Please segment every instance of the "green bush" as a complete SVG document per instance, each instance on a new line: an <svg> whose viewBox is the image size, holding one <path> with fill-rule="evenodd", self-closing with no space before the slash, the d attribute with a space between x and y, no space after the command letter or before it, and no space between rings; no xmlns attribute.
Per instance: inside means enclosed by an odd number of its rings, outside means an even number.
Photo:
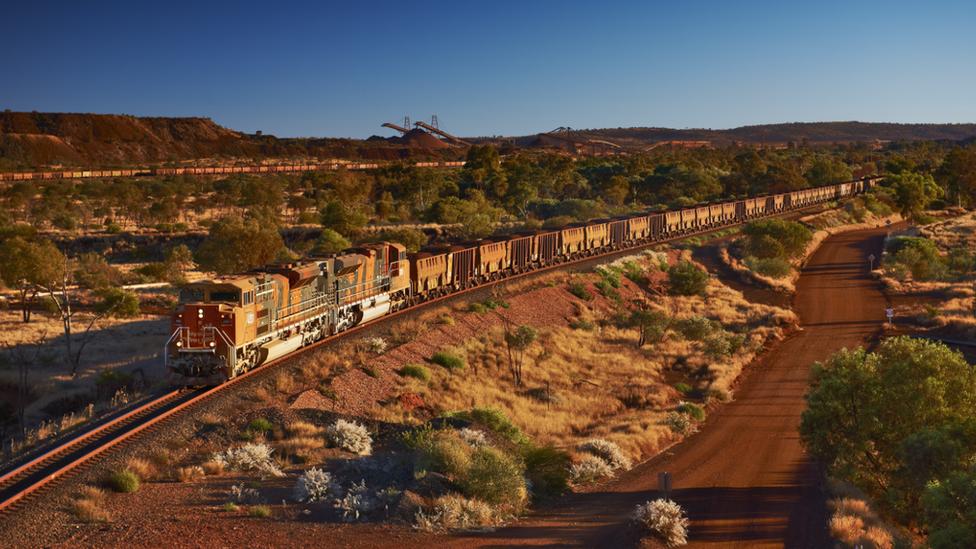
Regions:
<svg viewBox="0 0 976 549"><path fill-rule="evenodd" d="M569 289L570 293L579 298L585 301L591 301L595 298L587 291L585 284L581 283L571 283Z"/></svg>
<svg viewBox="0 0 976 549"><path fill-rule="evenodd" d="M579 320L574 321L569 324L569 328L576 329L587 331L593 331L596 329L596 325L588 321L581 319L577 319Z"/></svg>
<svg viewBox="0 0 976 549"><path fill-rule="evenodd" d="M464 410L458 411L445 411L440 414L441 417L452 417L477 422L481 424L504 438L515 443L522 443L528 441L527 437L521 432L520 428L516 425L506 416L502 410L488 406L489 407L476 407L468 411Z"/></svg>
<svg viewBox="0 0 976 549"><path fill-rule="evenodd" d="M437 364L451 371L456 370L462 370L466 368L466 365L463 359L447 352L438 352L433 355L431 362Z"/></svg>
<svg viewBox="0 0 976 549"><path fill-rule="evenodd" d="M265 418L256 418L250 422L249 427L252 431L259 431L263 432L271 430L272 426L271 422Z"/></svg>
<svg viewBox="0 0 976 549"><path fill-rule="evenodd" d="M173 232L173 224L169 223L159 223L154 227L158 232L167 233Z"/></svg>
<svg viewBox="0 0 976 549"><path fill-rule="evenodd" d="M468 311L476 313L481 314L486 312L486 309L484 305L480 303L470 303L468 307Z"/></svg>
<svg viewBox="0 0 976 549"><path fill-rule="evenodd" d="M140 484L138 476L132 471L126 469L111 472L109 476L109 485L114 491L124 493L130 493L138 491Z"/></svg>
<svg viewBox="0 0 976 549"><path fill-rule="evenodd" d="M170 266L162 262L152 262L135 269L134 271L138 274L146 277L156 282L161 282L166 281L170 273Z"/></svg>
<svg viewBox="0 0 976 549"><path fill-rule="evenodd" d="M777 279L785 278L791 274L793 269L792 265L787 261L780 258L758 259L755 257L747 256L744 261L747 267L752 271L762 275Z"/></svg>
<svg viewBox="0 0 976 549"><path fill-rule="evenodd" d="M438 324L452 326L456 323L453 317L446 315L444 315L438 319Z"/></svg>
<svg viewBox="0 0 976 549"><path fill-rule="evenodd" d="M320 217L317 213L309 211L305 211L300 213L297 219L296 223L303 225L318 225Z"/></svg>
<svg viewBox="0 0 976 549"><path fill-rule="evenodd" d="M777 218L751 221L745 225L741 232L748 237L746 247L749 254L761 259L779 258L786 259L799 257L805 252L807 243L813 238L810 230L798 223Z"/></svg>
<svg viewBox="0 0 976 549"><path fill-rule="evenodd" d="M700 406L696 404L688 402L684 402L678 407L678 411L687 415L699 421L705 421L706 417L704 409Z"/></svg>
<svg viewBox="0 0 976 549"><path fill-rule="evenodd" d="M110 234L118 234L122 232L122 227L115 223L111 223L106 226L106 232Z"/></svg>
<svg viewBox="0 0 976 549"><path fill-rule="evenodd" d="M668 270L667 277L665 284L671 294L688 296L697 295L703 295L707 292L709 276L705 270L699 268L691 262L686 261L682 261Z"/></svg>
<svg viewBox="0 0 976 549"><path fill-rule="evenodd" d="M270 507L263 505L256 505L251 508L250 515L256 518L266 518L270 517L272 513Z"/></svg>
<svg viewBox="0 0 976 549"><path fill-rule="evenodd" d="M644 275L644 270L641 266L634 262L627 262L624 266L625 272L625 276L632 281L636 283L640 283L643 279Z"/></svg>
<svg viewBox="0 0 976 549"><path fill-rule="evenodd" d="M693 390L693 388L689 385L685 383L679 382L674 385L674 387L677 391L682 392L689 392Z"/></svg>
<svg viewBox="0 0 976 549"><path fill-rule="evenodd" d="M572 464L572 459L569 453L556 447L552 442L540 447L530 444L524 445L522 449L522 458L526 468L526 476L531 481L532 493L537 500L543 500L549 497L561 495L569 487L569 469Z"/></svg>
<svg viewBox="0 0 976 549"><path fill-rule="evenodd" d="M401 368L400 373L403 376L408 377L412 377L425 382L430 381L430 372L425 366L414 364L406 364Z"/></svg>
<svg viewBox="0 0 976 549"><path fill-rule="evenodd" d="M179 222L174 225L174 230L177 232L186 233L189 229L189 225L183 222Z"/></svg>
<svg viewBox="0 0 976 549"><path fill-rule="evenodd" d="M524 466L516 459L493 447L483 447L475 450L471 456L465 475L458 479L458 483L467 496L476 498L493 505L506 504L518 504L526 498L526 484L524 476Z"/></svg>
<svg viewBox="0 0 976 549"><path fill-rule="evenodd" d="M702 341L713 332L721 328L721 325L717 322L700 315L696 315L685 319L680 320L674 323L674 329L680 333L685 339L695 341Z"/></svg>

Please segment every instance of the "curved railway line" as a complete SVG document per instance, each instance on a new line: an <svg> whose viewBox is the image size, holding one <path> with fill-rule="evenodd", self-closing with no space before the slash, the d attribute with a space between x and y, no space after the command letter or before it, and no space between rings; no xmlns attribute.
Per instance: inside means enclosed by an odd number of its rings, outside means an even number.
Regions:
<svg viewBox="0 0 976 549"><path fill-rule="evenodd" d="M323 339L238 376L225 383L202 390L174 389L115 418L108 419L35 458L0 476L0 516L13 512L34 496L49 488L58 481L70 478L117 446L129 444L147 435L196 405L241 386L242 382L259 378L299 357L378 325L460 295L483 291L500 283L608 258L663 243L681 240L697 234L703 234L744 224L740 223L711 228L650 243L644 243L552 265L450 293L398 311L351 328L334 336ZM766 216L777 217L824 206L822 203Z"/></svg>

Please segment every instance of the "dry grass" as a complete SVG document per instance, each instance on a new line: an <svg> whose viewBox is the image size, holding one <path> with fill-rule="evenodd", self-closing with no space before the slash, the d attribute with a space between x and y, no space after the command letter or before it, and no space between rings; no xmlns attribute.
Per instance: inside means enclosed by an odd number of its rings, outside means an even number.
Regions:
<svg viewBox="0 0 976 549"><path fill-rule="evenodd" d="M884 271L880 269L875 271L891 292L905 295L920 294L945 294L945 300L935 306L939 314L933 315L931 309L927 310L921 305L899 307L898 315L913 316L918 323L924 326L937 327L947 326L953 328L959 338L976 341L976 311L974 307L976 293L972 277L955 282L935 281L915 281L910 274L902 281L886 276ZM976 215L965 215L930 225L907 234L916 234L921 237L928 238L937 246L941 254L946 255L951 249L962 248L976 251Z"/></svg>
<svg viewBox="0 0 976 549"><path fill-rule="evenodd" d="M77 377L70 378L62 326L60 321L39 312L32 314L30 323L23 324L20 311L0 310L0 330L4 335L4 341L15 346L32 344L44 337L47 343L39 361L31 368L29 379L32 394L37 398L27 406L25 418L37 441L82 423L88 418L81 414L68 417L48 417L44 409L56 401L76 397L87 397L93 393L97 376L103 371L110 369L131 374L150 380L161 380L165 372L159 352L168 335L169 321L164 317L143 317L122 321L102 321L92 329L98 335L85 347ZM14 370L0 370L0 384L16 388L18 371ZM74 330L83 332L85 324L83 314L75 317ZM75 335L75 350L80 335Z"/></svg>
<svg viewBox="0 0 976 549"><path fill-rule="evenodd" d="M514 389L503 327L497 326L451 344L451 352L466 359L467 369L450 371L431 367L432 378L428 383L406 376L400 380L402 392L418 393L426 404L436 410L456 410L482 406L498 407L538 444L552 443L569 449L590 438L601 438L617 444L628 457L639 458L657 453L677 437L662 422L679 396L665 378L684 375L693 376L701 393L730 395L731 386L762 343L782 336L784 326L797 321L790 311L746 302L740 294L712 280L706 299L695 297L655 298L654 307L679 319L701 314L718 321L729 333L743 331L746 340L740 351L719 361L704 357L699 342L679 340L673 333L662 342L638 347L636 330L613 319L614 312L630 314L602 298L590 303L576 303L576 318L596 327L592 331L559 325L539 327L537 339L526 349L522 388ZM393 402L373 414L380 419L410 423L415 419ZM659 266L662 255L654 258L646 255L633 257L649 270ZM627 292L643 294L637 287L620 276ZM576 279L596 281L599 275L586 274ZM431 316L444 313L436 309ZM495 311L504 317L504 310Z"/></svg>
<svg viewBox="0 0 976 549"><path fill-rule="evenodd" d="M138 458L134 458L127 461L125 468L135 473L141 482L146 482L152 480L156 473L156 468L150 460Z"/></svg>
<svg viewBox="0 0 976 549"><path fill-rule="evenodd" d="M890 549L895 539L895 530L885 522L875 509L871 501L859 489L847 484L835 483L830 487L834 497L827 503L831 516L829 524L831 536L850 547L860 546L866 549Z"/></svg>
<svg viewBox="0 0 976 549"><path fill-rule="evenodd" d="M177 468L174 475L177 481L183 483L187 483L205 476L206 472L204 468L200 466L188 466L186 467L181 467Z"/></svg>
<svg viewBox="0 0 976 549"><path fill-rule="evenodd" d="M84 486L77 497L71 503L70 510L73 515L80 520L87 523L99 523L110 522L112 518L111 514L101 507L106 495L104 490L90 486Z"/></svg>

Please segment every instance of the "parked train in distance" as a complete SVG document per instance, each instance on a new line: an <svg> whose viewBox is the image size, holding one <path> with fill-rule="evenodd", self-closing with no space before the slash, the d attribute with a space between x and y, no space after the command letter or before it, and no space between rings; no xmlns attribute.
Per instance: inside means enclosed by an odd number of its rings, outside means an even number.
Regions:
<svg viewBox="0 0 976 549"><path fill-rule="evenodd" d="M12 172L0 173L0 182L14 181L83 179L96 178L137 177L176 175L212 175L242 173L299 173L309 171L336 171L342 168L350 170L363 170L380 168L380 163L344 163L334 162L323 164L267 165L253 166L201 167L164 167L144 169L84 170L24 172ZM435 168L452 168L463 167L465 161L445 161L443 162L417 162L412 166Z"/></svg>

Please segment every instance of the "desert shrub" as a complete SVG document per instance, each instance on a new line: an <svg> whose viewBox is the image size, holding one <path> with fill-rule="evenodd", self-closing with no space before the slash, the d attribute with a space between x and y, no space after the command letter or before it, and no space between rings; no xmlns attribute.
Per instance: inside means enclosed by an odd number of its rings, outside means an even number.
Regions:
<svg viewBox="0 0 976 549"><path fill-rule="evenodd" d="M674 329L682 335L685 339L695 341L702 341L716 330L721 328L720 324L705 317L700 315L696 315L676 322L674 324Z"/></svg>
<svg viewBox="0 0 976 549"><path fill-rule="evenodd" d="M708 273L704 270L697 267L694 263L686 261L682 261L668 270L667 278L665 284L671 294L688 296L697 295L704 295L707 290L709 277Z"/></svg>
<svg viewBox="0 0 976 549"><path fill-rule="evenodd" d="M689 523L684 511L679 505L670 500L659 499L637 507L637 522L639 526L661 540L669 547L687 544L688 527Z"/></svg>
<svg viewBox="0 0 976 549"><path fill-rule="evenodd" d="M403 376L408 377L412 377L425 382L429 381L431 377L430 371L425 366L414 364L406 364L401 368L400 373Z"/></svg>
<svg viewBox="0 0 976 549"><path fill-rule="evenodd" d="M302 211L299 215L296 221L297 224L304 225L317 225L320 219L319 215L314 212L308 211Z"/></svg>
<svg viewBox="0 0 976 549"><path fill-rule="evenodd" d="M418 448L425 449L430 446L437 435L443 431L434 429L430 423L426 423L420 426L410 429L398 434L396 438L408 449L412 450Z"/></svg>
<svg viewBox="0 0 976 549"><path fill-rule="evenodd" d="M480 314L486 312L486 309L484 305L480 303L470 303L468 307L469 311Z"/></svg>
<svg viewBox="0 0 976 549"><path fill-rule="evenodd" d="M437 323L440 324L444 325L453 326L455 323L455 319L450 316L446 315L442 315L438 320Z"/></svg>
<svg viewBox="0 0 976 549"><path fill-rule="evenodd" d="M685 383L679 382L674 385L674 387L677 391L682 392L689 392L693 390L693 388L689 385Z"/></svg>
<svg viewBox="0 0 976 549"><path fill-rule="evenodd" d="M638 264L634 262L628 262L624 264L624 273L627 278L636 283L640 283L644 277L644 269Z"/></svg>
<svg viewBox="0 0 976 549"><path fill-rule="evenodd" d="M488 441L483 432L475 429L467 428L463 428L458 431L458 436L466 443L474 448L478 448L490 446L492 444Z"/></svg>
<svg viewBox="0 0 976 549"><path fill-rule="evenodd" d="M259 431L263 432L268 431L272 429L272 425L268 419L264 418L256 418L250 422L249 427L252 431Z"/></svg>
<svg viewBox="0 0 976 549"><path fill-rule="evenodd" d="M250 515L256 518L267 518L271 517L272 513L270 507L263 505L256 505L251 508Z"/></svg>
<svg viewBox="0 0 976 549"><path fill-rule="evenodd" d="M256 488L246 487L244 483L237 485L232 485L229 494L234 503L239 504L244 504L257 505L264 502Z"/></svg>
<svg viewBox="0 0 976 549"><path fill-rule="evenodd" d="M206 475L206 474L203 468L199 466L190 466L186 467L181 467L176 469L176 479L182 483L186 483Z"/></svg>
<svg viewBox="0 0 976 549"><path fill-rule="evenodd" d="M570 323L569 326L570 328L575 330L592 331L596 330L597 326L593 323L583 319L579 319Z"/></svg>
<svg viewBox="0 0 976 549"><path fill-rule="evenodd" d="M127 460L125 469L134 472L141 482L149 481L155 475L155 466L149 460L137 458Z"/></svg>
<svg viewBox="0 0 976 549"><path fill-rule="evenodd" d="M445 411L440 414L441 417L454 417L480 423L505 439L518 444L527 441L527 439L519 427L506 416L502 410L488 406L486 407L475 407L468 411Z"/></svg>
<svg viewBox="0 0 976 549"><path fill-rule="evenodd" d="M350 422L340 419L326 429L325 435L331 444L344 450L360 455L366 455L370 453L372 448L372 439L366 427L355 422Z"/></svg>
<svg viewBox="0 0 976 549"><path fill-rule="evenodd" d="M334 480L331 474L313 467L305 472L299 479L294 488L294 498L300 502L309 502L322 501L338 497L341 493L341 488Z"/></svg>
<svg viewBox="0 0 976 549"><path fill-rule="evenodd" d="M744 262L750 270L764 276L776 279L784 278L790 275L793 271L792 265L787 261L781 258L775 258L759 259L749 256L745 258Z"/></svg>
<svg viewBox="0 0 976 549"><path fill-rule="evenodd" d="M89 486L84 486L79 494L72 502L70 508L72 514L82 521L88 523L103 523L111 521L111 515L105 510L101 506L105 498L105 492L101 489Z"/></svg>
<svg viewBox="0 0 976 549"><path fill-rule="evenodd" d="M344 522L351 522L366 519L368 515L374 512L381 507L381 502L376 493L366 487L365 482L361 480L359 484L353 483L351 487L347 490L346 494L335 506L342 514Z"/></svg>
<svg viewBox="0 0 976 549"><path fill-rule="evenodd" d="M433 503L428 511L420 510L415 517L417 529L422 531L463 530L479 527L492 526L499 524L502 520L497 515L493 507L481 501L473 500L454 494L438 497Z"/></svg>
<svg viewBox="0 0 976 549"><path fill-rule="evenodd" d="M719 360L727 357L731 355L731 349L730 342L725 333L718 333L707 336L700 347L705 356L713 360Z"/></svg>
<svg viewBox="0 0 976 549"><path fill-rule="evenodd" d="M693 403L680 401L677 410L682 413L687 415L699 421L705 421L706 417L704 409L700 406Z"/></svg>
<svg viewBox="0 0 976 549"><path fill-rule="evenodd" d="M124 493L130 493L138 491L140 484L139 478L134 472L126 469L111 472L108 479L109 485L114 491Z"/></svg>
<svg viewBox="0 0 976 549"><path fill-rule="evenodd" d="M284 475L281 471L271 460L272 448L263 443L249 443L236 448L231 448L226 451L216 453L211 461L227 469L243 471L249 471L254 470L259 471L263 476L280 477Z"/></svg>
<svg viewBox="0 0 976 549"><path fill-rule="evenodd" d="M494 505L503 504L518 504L526 498L526 485L524 475L524 466L520 461L496 448L488 447L476 448L471 456L465 475L458 479L458 483L466 495L477 498Z"/></svg>
<svg viewBox="0 0 976 549"><path fill-rule="evenodd" d="M595 298L587 290L585 284L581 283L571 283L569 289L570 293L580 299L587 301L591 301Z"/></svg>
<svg viewBox="0 0 976 549"><path fill-rule="evenodd" d="M694 433L694 428L688 416L678 412L670 412L665 419L661 421L661 424L670 428L673 433L680 435L688 435Z"/></svg>
<svg viewBox="0 0 976 549"><path fill-rule="evenodd" d="M173 224L164 222L162 223L158 223L154 228L159 232L165 233L169 233L173 231Z"/></svg>
<svg viewBox="0 0 976 549"><path fill-rule="evenodd" d="M463 475L467 468L474 448L462 440L455 430L445 430L437 433L432 433L432 436L418 442L417 446L420 450L420 455L415 466L417 471L435 471L457 477Z"/></svg>
<svg viewBox="0 0 976 549"><path fill-rule="evenodd" d="M602 266L597 268L597 272L609 286L615 289L620 289L620 270L613 267L606 267Z"/></svg>
<svg viewBox="0 0 976 549"><path fill-rule="evenodd" d="M232 502L225 502L221 507L224 511L229 512L235 512L238 510L238 506L236 503Z"/></svg>
<svg viewBox="0 0 976 549"><path fill-rule="evenodd" d="M134 272L147 278L155 282L161 282L166 281L170 273L170 266L162 262L152 262L134 269Z"/></svg>
<svg viewBox="0 0 976 549"><path fill-rule="evenodd" d="M378 354L382 354L387 348L388 344L384 338L377 336L363 337L363 343L369 351Z"/></svg>
<svg viewBox="0 0 976 549"><path fill-rule="evenodd" d="M111 223L106 226L106 232L110 234L118 234L122 232L122 227L115 223Z"/></svg>
<svg viewBox="0 0 976 549"><path fill-rule="evenodd" d="M562 494L568 487L570 475L569 471L572 461L569 453L556 447L552 442L542 446L537 446L530 444L524 445L522 449L522 457L526 470L526 475L531 483L531 491L536 499L541 500Z"/></svg>
<svg viewBox="0 0 976 549"><path fill-rule="evenodd" d="M456 370L462 370L466 368L466 365L463 359L457 356L447 352L435 352L431 360L432 363L437 364L451 371Z"/></svg>
<svg viewBox="0 0 976 549"><path fill-rule="evenodd" d="M607 462L600 458L591 454L585 454L579 463L573 464L569 471L569 477L573 484L594 483L600 478L613 475L613 470Z"/></svg>
<svg viewBox="0 0 976 549"><path fill-rule="evenodd" d="M810 230L798 223L785 220L778 218L749 221L740 231L747 237L746 249L748 254L761 259L768 259L777 258L786 259L799 257L805 252L807 243L811 241L812 237Z"/></svg>
<svg viewBox="0 0 976 549"><path fill-rule="evenodd" d="M620 449L615 443L601 439L589 439L578 447L579 451L593 455L602 459L614 470L621 468L626 469L630 469L631 465L631 461Z"/></svg>

